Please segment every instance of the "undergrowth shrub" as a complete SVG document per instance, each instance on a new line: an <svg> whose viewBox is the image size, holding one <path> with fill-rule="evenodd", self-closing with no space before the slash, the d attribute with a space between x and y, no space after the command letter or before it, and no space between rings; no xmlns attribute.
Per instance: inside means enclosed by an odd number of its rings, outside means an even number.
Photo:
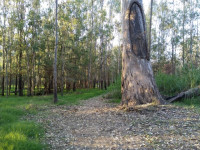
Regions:
<svg viewBox="0 0 200 150"><path fill-rule="evenodd" d="M193 68L195 67L191 67L187 66L177 71L178 72L174 75L165 74L161 72L160 72L155 75L155 79L158 87L162 95L172 96L177 94L183 91L185 91L191 88L193 88L199 85L200 85L200 68L198 69Z"/></svg>
<svg viewBox="0 0 200 150"><path fill-rule="evenodd" d="M109 99L109 102L114 103L120 103L121 101L121 79L120 77L114 82L116 83L114 83L110 86L108 88L108 92L105 96L104 94L104 98Z"/></svg>

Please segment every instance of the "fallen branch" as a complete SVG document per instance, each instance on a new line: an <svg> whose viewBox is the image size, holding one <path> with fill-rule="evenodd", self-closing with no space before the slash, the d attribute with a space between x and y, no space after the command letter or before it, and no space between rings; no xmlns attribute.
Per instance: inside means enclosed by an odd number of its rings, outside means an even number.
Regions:
<svg viewBox="0 0 200 150"><path fill-rule="evenodd" d="M195 96L199 96L200 94L200 86L198 86L198 87L187 90L189 91L182 92L175 96L170 98L171 99L167 99L168 102L170 103L176 101L178 101L185 98L191 98Z"/></svg>

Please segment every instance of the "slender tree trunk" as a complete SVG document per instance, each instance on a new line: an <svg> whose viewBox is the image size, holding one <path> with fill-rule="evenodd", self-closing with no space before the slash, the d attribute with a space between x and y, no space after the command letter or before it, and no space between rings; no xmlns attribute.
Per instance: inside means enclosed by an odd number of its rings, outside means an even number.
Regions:
<svg viewBox="0 0 200 150"><path fill-rule="evenodd" d="M190 18L190 60L193 65L192 55L193 53L193 20L191 16ZM190 14L192 14L193 10L192 5L193 7L193 1L191 0L190 3Z"/></svg>
<svg viewBox="0 0 200 150"><path fill-rule="evenodd" d="M107 80L106 76L107 68L107 55L105 51L105 56L104 60L105 58L104 63L104 89L107 90Z"/></svg>
<svg viewBox="0 0 200 150"><path fill-rule="evenodd" d="M28 87L27 92L27 96L31 96L32 94L32 88L31 90L32 86L31 83L32 85L31 72L32 72L30 68L31 68L30 65L30 56L28 48L28 46L26 46L27 52L26 50L26 55L27 69L27 82L28 86L27 89ZM25 36L24 39L25 41Z"/></svg>
<svg viewBox="0 0 200 150"><path fill-rule="evenodd" d="M63 45L61 48L61 52L62 64L61 77L61 96L63 96L64 82L64 56L65 50L63 49L65 49Z"/></svg>
<svg viewBox="0 0 200 150"><path fill-rule="evenodd" d="M174 29L174 28L172 28L172 33L173 31L171 39L172 53L171 61L172 69L172 74L175 74L175 70L174 59L174 49L175 45L174 38L177 36L175 35L176 33ZM173 1L173 14L174 12L174 0ZM171 21L175 19L173 18L171 18Z"/></svg>
<svg viewBox="0 0 200 150"><path fill-rule="evenodd" d="M97 88L96 87L96 78L94 78L93 81L93 89Z"/></svg>
<svg viewBox="0 0 200 150"><path fill-rule="evenodd" d="M58 40L58 36L57 25L58 27L57 22L57 14L58 4L58 0L56 0L56 12L55 25L56 23L55 30L55 35L56 33L55 37L56 35L55 46L55 51L54 66L54 103L57 103L58 100L57 95L57 50Z"/></svg>
<svg viewBox="0 0 200 150"><path fill-rule="evenodd" d="M11 92L12 82L12 51L13 39L14 35L13 37L13 29L12 27L11 34L11 38L10 36L11 40L11 44L9 54L10 61L9 64L10 62L9 69L9 96Z"/></svg>
<svg viewBox="0 0 200 150"><path fill-rule="evenodd" d="M175 70L174 67L175 67L174 64L174 39L172 37L171 41L172 40L171 42L172 46L172 56L171 60L172 68L172 74L176 73L173 71Z"/></svg>
<svg viewBox="0 0 200 150"><path fill-rule="evenodd" d="M23 50L22 43L22 31L20 31L20 45L19 60L19 96L23 96L23 86L22 83L23 85L22 80L22 48Z"/></svg>
<svg viewBox="0 0 200 150"><path fill-rule="evenodd" d="M70 82L66 82L66 91L69 92L71 87L71 86Z"/></svg>
<svg viewBox="0 0 200 150"><path fill-rule="evenodd" d="M9 95L10 95L12 83L12 74L11 69L12 61L11 54L11 50L10 53L10 63L9 70L10 74L9 75Z"/></svg>
<svg viewBox="0 0 200 150"><path fill-rule="evenodd" d="M199 50L199 42L197 45L196 52L195 63L198 64L198 60ZM197 36L196 34L197 38L198 40L199 38L199 22L197 18ZM197 1L197 6L198 4L198 0Z"/></svg>
<svg viewBox="0 0 200 150"><path fill-rule="evenodd" d="M183 47L182 58L183 66L185 63L185 0L184 0L183 9L184 13L183 14Z"/></svg>
<svg viewBox="0 0 200 150"><path fill-rule="evenodd" d="M74 80L73 85L73 90L75 93L76 89L76 82Z"/></svg>
<svg viewBox="0 0 200 150"><path fill-rule="evenodd" d="M9 94L8 88L9 84L8 79L8 67L9 63L8 58L8 52L10 45L10 40L9 43L8 41L9 45L7 49L6 50L6 95L8 98L8 92ZM8 35L9 35L9 34L8 33Z"/></svg>
<svg viewBox="0 0 200 150"><path fill-rule="evenodd" d="M103 21L101 21L100 30L100 44L101 42L100 49L100 87L103 91L103 57L104 43L104 37L102 31L103 33ZM102 0L100 6L101 4L100 8L101 6L101 10L103 10L104 0Z"/></svg>
<svg viewBox="0 0 200 150"><path fill-rule="evenodd" d="M3 59L3 67L2 82L2 87L1 85L2 91L2 96L4 96L4 94L5 86L4 88L5 84L4 86L5 80L5 48L6 50L5 46L6 34L5 30L6 26L5 25L6 21L5 23L6 18L6 14L5 9L6 5L5 7L5 0L3 2L4 9L3 7L3 21L4 19L3 24L3 40L2 38L3 42L2 41L3 45L3 57L2 55Z"/></svg>
<svg viewBox="0 0 200 150"><path fill-rule="evenodd" d="M15 82L15 95L17 95L18 91L18 77L16 73Z"/></svg>
<svg viewBox="0 0 200 150"><path fill-rule="evenodd" d="M32 82L31 86L32 86L31 90L32 88L32 94L35 95L35 90L36 78L35 65L36 67L35 63L36 65L36 60L35 56L36 58L35 54L36 56L35 50L33 50L33 54L32 63L32 81L29 82Z"/></svg>
<svg viewBox="0 0 200 150"><path fill-rule="evenodd" d="M149 53L151 50L151 36L152 24L152 20L153 6L153 0L151 0L151 7L150 16L150 20L149 33Z"/></svg>
<svg viewBox="0 0 200 150"><path fill-rule="evenodd" d="M5 88L4 86L5 80L4 71L5 73L5 57L4 56L5 54L3 49L3 68L2 81L2 86L1 84L2 92L2 96L4 96L4 92Z"/></svg>
<svg viewBox="0 0 200 150"><path fill-rule="evenodd" d="M22 53L23 49L23 42L22 44L23 40L23 34L22 36L23 32L23 27L20 26L19 29L20 27L19 32L19 39L20 37L19 41L20 39L19 44L19 96L23 96L23 86L22 71L22 61L23 51ZM23 0L20 4L20 21L23 22L24 18L24 5Z"/></svg>
<svg viewBox="0 0 200 150"><path fill-rule="evenodd" d="M123 26L123 42L122 65L122 105L129 106L133 106L142 104L151 103L161 104L165 103L160 94L155 83L152 69L151 64L149 60L149 54L147 41L146 34L146 25L145 18L142 5L142 0L123 0L123 18L122 22Z"/></svg>
<svg viewBox="0 0 200 150"><path fill-rule="evenodd" d="M40 69L40 54L38 53L39 56L38 61L38 71L37 72L38 76L37 89L39 89L41 92L41 82Z"/></svg>

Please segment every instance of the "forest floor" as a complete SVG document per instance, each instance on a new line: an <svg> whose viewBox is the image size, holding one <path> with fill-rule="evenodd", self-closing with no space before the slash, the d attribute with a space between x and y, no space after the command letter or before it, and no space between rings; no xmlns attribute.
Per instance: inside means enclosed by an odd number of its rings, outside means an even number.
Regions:
<svg viewBox="0 0 200 150"><path fill-rule="evenodd" d="M119 108L116 104L110 103L101 96L87 100L82 101L80 105L70 106L48 106L45 108L39 114L35 115L27 116L27 119L36 121L42 124L46 130L45 139L44 138L45 144L48 144L52 150L63 150L70 149L90 150L101 149L103 150L108 149L115 150L139 149L143 150L160 149L184 149L182 150L191 149L200 149L200 115L194 110L187 108L180 107L172 105L162 106L153 106L146 108L133 111L125 111Z"/></svg>

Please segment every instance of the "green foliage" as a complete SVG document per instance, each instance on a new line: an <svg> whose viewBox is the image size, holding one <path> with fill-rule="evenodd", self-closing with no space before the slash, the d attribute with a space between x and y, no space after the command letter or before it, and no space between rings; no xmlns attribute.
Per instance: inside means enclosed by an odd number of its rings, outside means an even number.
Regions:
<svg viewBox="0 0 200 150"><path fill-rule="evenodd" d="M157 85L161 94L169 96L172 96L183 91L187 88L187 82L186 84L185 79L176 75L170 75L162 73L158 73L155 77Z"/></svg>
<svg viewBox="0 0 200 150"><path fill-rule="evenodd" d="M194 67L188 67L190 66L186 67L185 67L179 71L178 71L176 75L171 75L165 74L160 72L155 76L156 82L160 91L163 95L172 96L173 96L183 91L185 91L191 88L193 88L200 84L200 69L194 69Z"/></svg>
<svg viewBox="0 0 200 150"><path fill-rule="evenodd" d="M200 68L197 69L196 70L192 64L188 64L190 65L184 67L182 71L182 73L185 77L185 81L188 81L188 86L190 86L190 88L194 88L195 86L200 85Z"/></svg>
<svg viewBox="0 0 200 150"><path fill-rule="evenodd" d="M116 82L111 85L108 89L108 93L104 95L104 98L108 99L109 101L107 102L112 103L120 103L121 101L121 78L119 77L116 81Z"/></svg>

